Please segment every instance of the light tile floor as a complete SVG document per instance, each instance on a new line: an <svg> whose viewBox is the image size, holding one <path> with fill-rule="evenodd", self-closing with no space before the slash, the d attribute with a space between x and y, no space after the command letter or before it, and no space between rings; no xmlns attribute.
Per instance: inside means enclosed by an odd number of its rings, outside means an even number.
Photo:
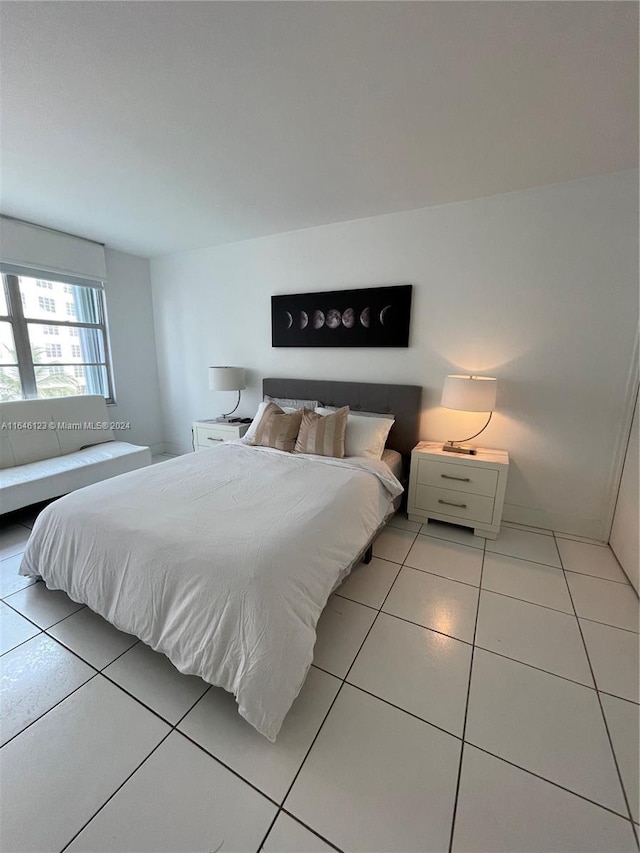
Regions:
<svg viewBox="0 0 640 853"><path fill-rule="evenodd" d="M507 525L494 543L474 536L466 529L435 523L423 526L396 515L376 541L372 563L359 566L332 597L320 621L314 666L275 743L271 745L238 716L232 696L193 677L183 676L164 658L64 596L16 575L35 512L27 510L0 529L0 677L3 713L0 727L2 803L0 842L1 851L252 851L300 853L318 851L536 851L633 851L638 849L638 600L608 546L542 531Z"/></svg>

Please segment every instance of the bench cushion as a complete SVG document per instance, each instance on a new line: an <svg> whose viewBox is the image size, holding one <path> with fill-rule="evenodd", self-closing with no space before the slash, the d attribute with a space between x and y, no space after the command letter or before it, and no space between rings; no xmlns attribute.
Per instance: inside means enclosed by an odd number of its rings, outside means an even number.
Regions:
<svg viewBox="0 0 640 853"><path fill-rule="evenodd" d="M9 468L70 453L87 446L114 440L113 431L108 427L109 417L105 399L99 395L82 395L80 396L14 401L0 403L0 468ZM33 424L31 430L25 425ZM16 426L22 424L22 429Z"/></svg>
<svg viewBox="0 0 640 853"><path fill-rule="evenodd" d="M0 512L4 513L35 503L57 497L79 488L151 464L151 454L149 448L116 441L112 441L52 458L36 461L0 471Z"/></svg>

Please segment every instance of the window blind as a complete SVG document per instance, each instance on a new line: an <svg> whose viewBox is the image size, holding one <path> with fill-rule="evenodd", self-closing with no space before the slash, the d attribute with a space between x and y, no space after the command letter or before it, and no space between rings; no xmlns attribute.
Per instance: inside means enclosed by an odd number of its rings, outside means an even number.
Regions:
<svg viewBox="0 0 640 853"><path fill-rule="evenodd" d="M96 286L106 279L106 262L103 244L3 216L0 219L0 259L2 271L19 275L33 275L34 269L46 273L46 279Z"/></svg>

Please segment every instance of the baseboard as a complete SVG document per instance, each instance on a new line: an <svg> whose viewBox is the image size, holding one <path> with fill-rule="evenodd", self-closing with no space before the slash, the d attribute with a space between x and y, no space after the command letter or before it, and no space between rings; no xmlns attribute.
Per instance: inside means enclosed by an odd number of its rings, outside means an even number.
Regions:
<svg viewBox="0 0 640 853"><path fill-rule="evenodd" d="M161 454L165 452L165 442L160 442L149 445L151 452L152 456L156 456Z"/></svg>
<svg viewBox="0 0 640 853"><path fill-rule="evenodd" d="M182 455L193 451L193 447L182 444L175 442L164 442L164 452L169 454L176 455Z"/></svg>
<svg viewBox="0 0 640 853"><path fill-rule="evenodd" d="M604 523L602 519L587 519L561 513L548 512L542 509L509 504L505 503L503 513L503 521L520 524L593 539L599 541L606 541L606 533L604 529Z"/></svg>

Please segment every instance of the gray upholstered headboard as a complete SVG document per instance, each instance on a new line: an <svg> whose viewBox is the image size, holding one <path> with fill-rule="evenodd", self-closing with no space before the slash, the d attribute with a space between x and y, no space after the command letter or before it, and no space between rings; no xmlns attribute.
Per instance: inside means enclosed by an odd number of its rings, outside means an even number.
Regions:
<svg viewBox="0 0 640 853"><path fill-rule="evenodd" d="M391 413L396 417L387 441L387 446L405 455L409 454L419 440L419 429L422 395L421 386L331 381L327 380L311 380L276 378L264 378L263 383L263 393L273 397L317 400L323 405L340 407L348 404L351 409L370 412Z"/></svg>

